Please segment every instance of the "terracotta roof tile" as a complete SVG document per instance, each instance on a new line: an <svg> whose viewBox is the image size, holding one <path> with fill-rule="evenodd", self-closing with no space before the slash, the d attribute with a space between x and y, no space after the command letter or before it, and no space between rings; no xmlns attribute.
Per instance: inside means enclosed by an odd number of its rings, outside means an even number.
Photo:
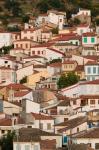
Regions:
<svg viewBox="0 0 99 150"><path fill-rule="evenodd" d="M34 120L52 120L54 119L50 116L42 114L32 113L31 112L32 116L36 119Z"/></svg>

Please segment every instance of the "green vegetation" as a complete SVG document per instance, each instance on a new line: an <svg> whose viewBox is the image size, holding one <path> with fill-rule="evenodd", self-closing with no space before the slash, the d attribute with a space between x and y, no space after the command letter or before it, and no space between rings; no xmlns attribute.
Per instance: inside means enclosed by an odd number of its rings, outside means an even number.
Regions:
<svg viewBox="0 0 99 150"><path fill-rule="evenodd" d="M20 81L20 84L23 84L27 82L27 76L23 77Z"/></svg>
<svg viewBox="0 0 99 150"><path fill-rule="evenodd" d="M86 0L86 2L83 0L0 0L0 18L2 22L3 20L3 24L7 24L13 19L19 18L22 22L28 22L29 17L28 19L29 14L33 16L36 16L40 14L38 13L46 13L47 11L47 10L51 9L56 10L54 9L61 11L65 11L67 15L67 20L70 19L71 15L71 14L76 13L79 9L80 8L90 9L92 12L92 17L95 17L99 15L99 2L98 2L95 0Z"/></svg>
<svg viewBox="0 0 99 150"><path fill-rule="evenodd" d="M50 64L60 62L62 62L62 59L58 58L59 59L54 59L50 61Z"/></svg>
<svg viewBox="0 0 99 150"><path fill-rule="evenodd" d="M66 75L65 74L61 75L61 76L58 81L57 84L59 89L67 87L77 83L79 80L79 75L78 77L75 73L71 72Z"/></svg>
<svg viewBox="0 0 99 150"><path fill-rule="evenodd" d="M0 54L9 54L9 52L13 47L13 45L9 46L5 46L0 49Z"/></svg>
<svg viewBox="0 0 99 150"><path fill-rule="evenodd" d="M53 28L52 31L53 34L58 34L58 26L57 28Z"/></svg>
<svg viewBox="0 0 99 150"><path fill-rule="evenodd" d="M2 150L13 150L13 140L15 136L15 132L14 131L12 132L8 132L6 136L5 134L0 140L0 145Z"/></svg>

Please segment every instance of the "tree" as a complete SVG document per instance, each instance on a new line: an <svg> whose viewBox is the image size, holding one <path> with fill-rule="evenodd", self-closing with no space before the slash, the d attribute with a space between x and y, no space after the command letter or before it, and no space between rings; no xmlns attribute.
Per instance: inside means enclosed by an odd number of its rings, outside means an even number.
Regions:
<svg viewBox="0 0 99 150"><path fill-rule="evenodd" d="M78 76L73 72L68 73L66 76L65 74L61 75L57 83L59 89L67 87L77 83L79 80L79 76Z"/></svg>
<svg viewBox="0 0 99 150"><path fill-rule="evenodd" d="M99 24L99 18L95 20L96 22L97 27Z"/></svg>
<svg viewBox="0 0 99 150"><path fill-rule="evenodd" d="M63 59L57 58L59 59L54 59L50 61L50 64L60 62L61 64L62 60Z"/></svg>
<svg viewBox="0 0 99 150"><path fill-rule="evenodd" d="M27 76L23 77L20 81L20 84L26 83L27 81Z"/></svg>
<svg viewBox="0 0 99 150"><path fill-rule="evenodd" d="M28 23L29 21L29 16L26 15L26 17L25 15L22 19L23 23Z"/></svg>
<svg viewBox="0 0 99 150"><path fill-rule="evenodd" d="M9 52L13 47L13 45L9 46L3 46L0 50L1 54L9 54Z"/></svg>
<svg viewBox="0 0 99 150"><path fill-rule="evenodd" d="M53 28L52 31L53 34L58 34L58 26L57 28Z"/></svg>
<svg viewBox="0 0 99 150"><path fill-rule="evenodd" d="M15 132L14 131L12 132L8 132L6 136L5 134L0 140L0 145L2 150L13 150L13 140L15 136Z"/></svg>

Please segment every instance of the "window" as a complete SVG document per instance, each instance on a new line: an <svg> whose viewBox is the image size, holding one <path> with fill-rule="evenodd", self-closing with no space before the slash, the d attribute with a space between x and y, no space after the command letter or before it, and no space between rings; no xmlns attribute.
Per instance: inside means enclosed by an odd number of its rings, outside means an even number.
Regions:
<svg viewBox="0 0 99 150"><path fill-rule="evenodd" d="M30 150L30 145L25 145L25 150Z"/></svg>
<svg viewBox="0 0 99 150"><path fill-rule="evenodd" d="M93 74L97 73L96 72L96 67L93 67Z"/></svg>
<svg viewBox="0 0 99 150"><path fill-rule="evenodd" d="M62 111L61 109L59 112L60 115L63 115L64 113L63 109Z"/></svg>
<svg viewBox="0 0 99 150"><path fill-rule="evenodd" d="M35 55L35 51L32 51L32 54Z"/></svg>
<svg viewBox="0 0 99 150"><path fill-rule="evenodd" d="M64 143L67 143L68 139L67 141L67 136L64 136L63 139Z"/></svg>
<svg viewBox="0 0 99 150"><path fill-rule="evenodd" d="M34 145L34 150L38 150L38 145Z"/></svg>
<svg viewBox="0 0 99 150"><path fill-rule="evenodd" d="M9 63L7 62L9 61L5 61L5 64Z"/></svg>
<svg viewBox="0 0 99 150"><path fill-rule="evenodd" d="M28 48L28 44L26 44L26 48Z"/></svg>
<svg viewBox="0 0 99 150"><path fill-rule="evenodd" d="M81 35L83 32L82 28L80 31Z"/></svg>
<svg viewBox="0 0 99 150"><path fill-rule="evenodd" d="M74 99L73 104L74 105L76 105L76 101Z"/></svg>
<svg viewBox="0 0 99 150"><path fill-rule="evenodd" d="M38 54L40 54L40 51L38 51Z"/></svg>
<svg viewBox="0 0 99 150"><path fill-rule="evenodd" d="M90 74L91 72L91 68L89 66L87 69L87 73Z"/></svg>
<svg viewBox="0 0 99 150"><path fill-rule="evenodd" d="M90 100L90 104L95 104L95 100Z"/></svg>
<svg viewBox="0 0 99 150"><path fill-rule="evenodd" d="M95 149L98 150L99 150L99 143L95 143Z"/></svg>
<svg viewBox="0 0 99 150"><path fill-rule="evenodd" d="M77 126L77 132L79 132L79 128Z"/></svg>
<svg viewBox="0 0 99 150"><path fill-rule="evenodd" d="M93 36L91 39L91 43L94 43L95 42L95 38Z"/></svg>
<svg viewBox="0 0 99 150"><path fill-rule="evenodd" d="M60 22L62 22L62 19L60 19Z"/></svg>
<svg viewBox="0 0 99 150"><path fill-rule="evenodd" d="M43 129L43 123L40 123L40 129Z"/></svg>
<svg viewBox="0 0 99 150"><path fill-rule="evenodd" d="M51 123L47 123L47 129L50 130L51 130Z"/></svg>
<svg viewBox="0 0 99 150"><path fill-rule="evenodd" d="M76 40L76 46L78 46L78 42Z"/></svg>
<svg viewBox="0 0 99 150"><path fill-rule="evenodd" d="M5 130L1 130L1 133L4 134L5 132Z"/></svg>
<svg viewBox="0 0 99 150"><path fill-rule="evenodd" d="M87 37L84 37L84 43L87 43Z"/></svg>
<svg viewBox="0 0 99 150"><path fill-rule="evenodd" d="M16 146L16 150L21 150L21 145L17 144Z"/></svg>
<svg viewBox="0 0 99 150"><path fill-rule="evenodd" d="M91 147L91 143L88 143L88 147Z"/></svg>

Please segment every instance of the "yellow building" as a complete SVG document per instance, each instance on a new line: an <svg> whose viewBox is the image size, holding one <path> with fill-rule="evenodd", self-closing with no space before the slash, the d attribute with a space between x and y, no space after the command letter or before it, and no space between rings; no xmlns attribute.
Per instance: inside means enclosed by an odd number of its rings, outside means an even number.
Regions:
<svg viewBox="0 0 99 150"><path fill-rule="evenodd" d="M35 88L37 82L39 82L42 78L46 78L50 77L50 76L47 70L45 70L38 72L39 71L35 71L34 74L31 75L27 77L27 86L34 88Z"/></svg>

